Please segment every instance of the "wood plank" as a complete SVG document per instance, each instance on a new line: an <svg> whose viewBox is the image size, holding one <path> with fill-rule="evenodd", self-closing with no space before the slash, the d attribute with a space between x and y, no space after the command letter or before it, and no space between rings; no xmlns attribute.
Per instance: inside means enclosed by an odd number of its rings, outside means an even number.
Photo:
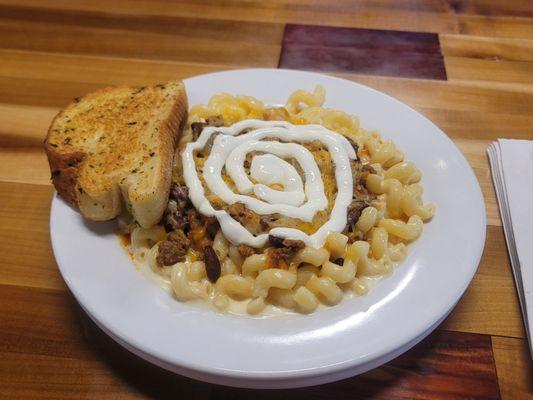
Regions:
<svg viewBox="0 0 533 400"><path fill-rule="evenodd" d="M38 147L0 147L0 160L2 164L2 168L0 168L0 182L15 182L44 185L50 185L50 170L44 150L41 145Z"/></svg>
<svg viewBox="0 0 533 400"><path fill-rule="evenodd" d="M348 74L334 74L346 78L367 85L387 93L416 108L432 108L448 110L468 111L518 115L531 115L533 111L533 90L526 88L497 88L485 87L467 82L447 82L401 78L376 77L364 75Z"/></svg>
<svg viewBox="0 0 533 400"><path fill-rule="evenodd" d="M111 59L96 57L86 57L10 51L0 51L3 61L0 65L0 103L57 107L66 105L72 98L103 86L115 84L146 84L194 75L196 70L201 73L225 68L221 66L201 66L189 63L172 63L131 59ZM416 108L423 109L453 110L471 120L470 127L474 128L478 122L483 123L483 113L494 114L490 119L499 123L503 127L509 126L505 121L509 119L516 121L514 128L522 126L521 139L530 134L532 129L530 122L533 118L533 88L489 88L467 82L451 83L417 79L378 77L353 74L334 74L350 80L365 84L387 93ZM488 128L496 129L497 125L490 124Z"/></svg>
<svg viewBox="0 0 533 400"><path fill-rule="evenodd" d="M0 57L3 61L0 67L0 76L8 78L16 78L57 82L73 82L100 87L108 85L141 85L154 84L173 79L181 79L191 76L203 74L225 69L232 69L233 67L211 63L207 64L181 61L134 59L80 55L61 53L40 52L0 49Z"/></svg>
<svg viewBox="0 0 533 400"><path fill-rule="evenodd" d="M501 226L502 224L495 192L492 179L486 151L490 141L462 139L454 139L454 143L458 146L474 171L480 185L484 198L488 225Z"/></svg>
<svg viewBox="0 0 533 400"><path fill-rule="evenodd" d="M0 148L12 146L22 147L33 146L41 146L49 126L54 116L57 114L58 110L54 108L19 106L4 104L0 104Z"/></svg>
<svg viewBox="0 0 533 400"><path fill-rule="evenodd" d="M458 28L456 33L481 36L487 36L513 38L522 38L533 39L533 18L515 17L486 16L472 15L458 15L457 19L458 23Z"/></svg>
<svg viewBox="0 0 533 400"><path fill-rule="evenodd" d="M327 27L290 24L286 26L279 66L281 68L298 69L329 72L346 72L387 76L397 76L446 80L446 74L437 35L429 33L407 32L384 30Z"/></svg>
<svg viewBox="0 0 533 400"><path fill-rule="evenodd" d="M514 115L498 113L490 113L478 111L472 111L454 110L435 108L428 108L421 106L414 107L437 125L449 136L453 138L465 138L479 140L487 140L492 141L498 138L533 139L533 115Z"/></svg>
<svg viewBox="0 0 533 400"><path fill-rule="evenodd" d="M486 15L492 16L533 17L533 3L521 0L508 0L504 2L497 0L454 0L449 2L456 13L463 14Z"/></svg>
<svg viewBox="0 0 533 400"><path fill-rule="evenodd" d="M49 233L49 215L50 201L53 190L51 186L32 185L8 183L0 183L0 264L2 272L0 276L0 284L5 284L65 290L65 286L58 272L51 248Z"/></svg>
<svg viewBox="0 0 533 400"><path fill-rule="evenodd" d="M0 50L0 102L5 103L51 107L63 107L74 98L108 85L144 85L158 83L231 68L226 66L201 64L184 62L174 62L151 60L109 58L37 52L30 52L7 50Z"/></svg>
<svg viewBox="0 0 533 400"><path fill-rule="evenodd" d="M525 339L518 339L502 337L493 337L492 342L495 361L502 400L527 399L533 399L533 364L530 355L528 344Z"/></svg>
<svg viewBox="0 0 533 400"><path fill-rule="evenodd" d="M517 296L514 281L505 243L502 228L498 227L488 226L484 252L475 277L461 300L441 327L443 329L523 338L525 335Z"/></svg>
<svg viewBox="0 0 533 400"><path fill-rule="evenodd" d="M320 25L430 32L456 32L457 28L454 13L446 1L424 0L413 0L402 2L394 0L359 0L355 2L348 0L338 0L334 2L323 0L310 2L305 0L270 0L259 2L252 0L231 0L214 2L209 0L181 0L178 7L171 2L163 0L139 0L135 1L119 0L111 2L104 0L96 0L88 2L73 2L58 0L49 0L45 2L37 0L1 0L0 4L29 7L28 12L32 12L30 8L46 8L54 10L65 10L91 12L99 12L104 9L108 13L124 15L154 16L197 17L216 19L286 23L299 23Z"/></svg>
<svg viewBox="0 0 533 400"><path fill-rule="evenodd" d="M283 32L283 24L253 23L219 20L159 16L139 18L135 16L117 15L99 12L83 13L74 11L30 10L18 7L1 6L0 11L0 47L13 49L127 57L198 62L210 62L218 64L260 66L277 66Z"/></svg>
<svg viewBox="0 0 533 400"><path fill-rule="evenodd" d="M461 80L469 80L490 81L512 83L533 84L533 62L496 60L488 60L450 56L446 56L444 59L446 67L447 76L450 81Z"/></svg>
<svg viewBox="0 0 533 400"><path fill-rule="evenodd" d="M533 40L527 39L505 38L500 38L477 36L449 34L441 34L439 37L442 51L445 56L465 57L479 59L513 61L533 61Z"/></svg>

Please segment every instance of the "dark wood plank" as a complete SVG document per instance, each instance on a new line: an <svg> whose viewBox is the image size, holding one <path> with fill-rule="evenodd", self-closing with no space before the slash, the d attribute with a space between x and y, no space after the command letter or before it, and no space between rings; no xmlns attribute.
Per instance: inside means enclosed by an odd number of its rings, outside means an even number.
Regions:
<svg viewBox="0 0 533 400"><path fill-rule="evenodd" d="M202 62L208 62L231 65L268 66L277 65L281 43L283 24L257 23L161 16L152 16L116 15L103 12L85 12L62 10L34 9L12 6L0 6L0 47L12 49L44 51L140 58Z"/></svg>
<svg viewBox="0 0 533 400"><path fill-rule="evenodd" d="M332 72L346 72L377 75L409 77L446 80L446 74L437 34L408 32L329 27L302 25L287 25L285 32L279 66L282 68L299 69Z"/></svg>

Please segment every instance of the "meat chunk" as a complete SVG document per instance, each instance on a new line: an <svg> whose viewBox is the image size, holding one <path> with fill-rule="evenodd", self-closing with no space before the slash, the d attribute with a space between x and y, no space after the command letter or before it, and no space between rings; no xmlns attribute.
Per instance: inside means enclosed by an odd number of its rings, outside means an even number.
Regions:
<svg viewBox="0 0 533 400"><path fill-rule="evenodd" d="M160 266L165 266L172 265L180 261L183 261L190 245L190 240L186 236L183 231L179 230L170 233L167 237L167 239L161 242L158 247L158 254L156 258L157 264Z"/></svg>
<svg viewBox="0 0 533 400"><path fill-rule="evenodd" d="M208 222L193 208L188 210L187 214L188 218L190 231L189 232L189 236L193 243L197 249L203 249L208 246L210 246L212 241L208 234Z"/></svg>
<svg viewBox="0 0 533 400"><path fill-rule="evenodd" d="M237 246L237 250L242 257L245 258L246 258L254 254L255 254L255 249L252 247L247 245L241 244Z"/></svg>
<svg viewBox="0 0 533 400"><path fill-rule="evenodd" d="M347 213L347 224L351 226L355 225L357 222L364 208L368 207L369 205L366 201L362 200L353 200L351 204L349 205Z"/></svg>
<svg viewBox="0 0 533 400"><path fill-rule="evenodd" d="M299 240L282 239L271 235L269 235L269 242L271 246L267 252L267 262L270 268L287 268L297 252L305 247L305 243Z"/></svg>
<svg viewBox="0 0 533 400"><path fill-rule="evenodd" d="M172 183L171 186L170 190L170 194L169 196L171 200L174 200L179 208L184 209L189 203L188 189L187 186L182 186L175 184L177 183Z"/></svg>
<svg viewBox="0 0 533 400"><path fill-rule="evenodd" d="M210 126L219 127L224 126L224 121L223 117L219 115L220 116L212 116L207 118L205 122L194 122L191 124L191 128L193 135L193 140L197 140L200 135L202 131L206 126Z"/></svg>
<svg viewBox="0 0 533 400"><path fill-rule="evenodd" d="M352 203L349 206L347 212L347 227L353 231L353 227L357 222L361 214L363 209L371 205L372 201L375 201L376 195L368 191L365 185L366 179L369 173L377 173L370 165L364 165L357 161L352 164L352 171L354 184L353 197Z"/></svg>
<svg viewBox="0 0 533 400"><path fill-rule="evenodd" d="M251 233L255 235L261 232L261 220L260 216L256 213L247 209L243 203L234 203L227 208L227 212L229 213L232 218L236 220Z"/></svg>

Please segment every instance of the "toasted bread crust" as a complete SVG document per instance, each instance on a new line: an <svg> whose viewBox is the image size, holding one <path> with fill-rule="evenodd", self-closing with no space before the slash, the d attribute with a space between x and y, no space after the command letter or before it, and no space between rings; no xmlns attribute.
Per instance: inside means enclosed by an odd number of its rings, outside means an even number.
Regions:
<svg viewBox="0 0 533 400"><path fill-rule="evenodd" d="M158 222L164 210L168 199L174 154L181 130L187 118L188 104L183 84L176 82L170 82L165 93L165 85L158 85L150 88L110 87L101 89L71 103L54 118L45 139L45 149L50 165L52 182L61 197L70 204L78 206L86 218L97 220L105 220L115 218L122 210L122 202L119 197L124 197L124 202L142 226L148 227ZM123 171L128 165L120 167L120 163L116 163L120 174L115 174L113 170L117 152L112 152L100 159L110 178L98 181L105 173L87 168L94 168L90 161L97 157L79 141L80 137L92 139L90 132L98 128L88 124L81 133L72 128L72 139L79 142L73 147L70 142L71 136L65 137L58 133L60 129L69 130L70 118L65 122L66 118L76 114L78 104L85 101L96 107L105 119L107 110L98 108L100 96L111 98L118 92L121 96L114 106L130 101L129 107L137 100L122 100L131 95L129 99L149 88L150 94L165 109L147 109L152 113L140 112L138 117L144 119L143 125L149 125L144 129L138 125L125 133L113 132L117 117L110 122L111 128L106 128L123 143L129 136L144 135L149 128L153 139L157 144L157 161L154 172L146 171L145 179L149 180L141 185L139 175L131 177L130 171ZM146 100L141 93L139 106L147 108ZM150 186L150 175L155 180L154 187ZM147 155L137 157L142 164ZM136 116L135 112L130 110L130 114ZM138 142L139 147L144 144Z"/></svg>

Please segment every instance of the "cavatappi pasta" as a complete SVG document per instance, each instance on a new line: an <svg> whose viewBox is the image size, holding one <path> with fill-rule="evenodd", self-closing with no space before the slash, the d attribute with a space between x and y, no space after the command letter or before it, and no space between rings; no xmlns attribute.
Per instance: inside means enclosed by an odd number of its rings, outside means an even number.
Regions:
<svg viewBox="0 0 533 400"><path fill-rule="evenodd" d="M324 107L325 91L320 85L312 92L298 90L291 94L284 107L270 107L250 96L215 94L207 104L194 106L190 109L188 122L181 140L173 178L177 188L162 225L147 229L134 225L129 226L130 240L129 250L135 262L147 265L156 274L168 282L175 297L181 301L199 299L207 301L220 310L234 310L232 305L239 303L248 314L256 315L273 306L309 314L321 305L332 306L339 303L347 293L359 296L367 294L369 278L387 276L407 255L407 245L421 235L424 223L434 216L435 205L422 202L421 173L391 141L383 140L378 133L361 128L357 117ZM268 136L244 144L256 146L257 151L244 152L240 159L244 166L240 173L254 185L254 191L243 192L250 198L230 205L224 202L220 193L215 191L212 177L206 175L206 170L213 171L219 136L226 134L233 140L244 140L244 136L270 127L285 135L282 140ZM320 172L325 204L317 207L310 219L295 209L311 202L308 187L303 185L310 177L304 160L294 160L294 153L283 153L289 137L298 137L296 127L320 126L333 133L332 141L342 136L349 145L345 153L333 154L327 144L318 140L301 141L297 150L314 162ZM273 168L278 166L292 174L283 183L266 181L262 191L255 191L261 178L254 165L254 158L261 159ZM231 165L227 160L219 172L226 197L243 198L242 187L230 170ZM352 169L349 207L336 207L343 189L337 176L340 159ZM199 197L194 194L191 182L194 177L198 189L209 205L210 214L195 204ZM236 244L233 224L246 229L250 238ZM213 279L213 260L201 253L206 246L211 247L219 263ZM210 128L214 137L193 149L191 145L199 142ZM320 227L338 224L339 220L344 222L344 228L323 232ZM179 251L179 261L164 249L174 240L175 251ZM276 196L283 192L284 203L276 209ZM240 131L231 128L239 124L247 128ZM268 159L271 148L277 160ZM277 212L268 213L259 207L270 209L265 204ZM184 154L188 151L190 155L188 166ZM345 215L336 221L333 213ZM303 233L294 237L288 234L296 231ZM179 213L180 207L189 207L186 212ZM280 121L269 125L260 121ZM272 232L280 232L281 237L273 237ZM261 243L257 240L262 234L265 239Z"/></svg>

